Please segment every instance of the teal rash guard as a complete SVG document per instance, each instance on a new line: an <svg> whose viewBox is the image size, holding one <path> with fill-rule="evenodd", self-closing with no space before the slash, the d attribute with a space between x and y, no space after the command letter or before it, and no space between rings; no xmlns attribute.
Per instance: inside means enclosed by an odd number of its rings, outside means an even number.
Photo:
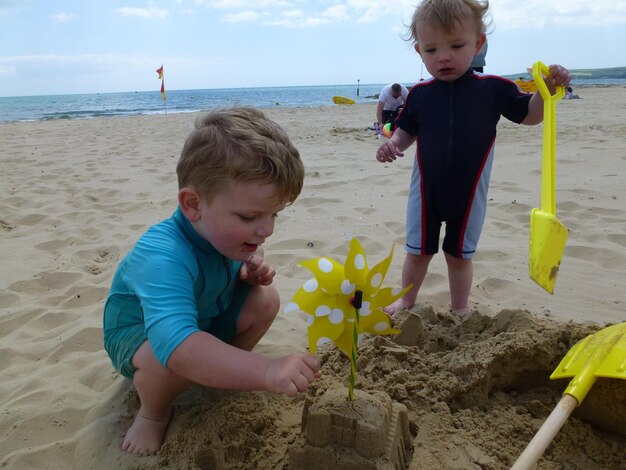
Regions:
<svg viewBox="0 0 626 470"><path fill-rule="evenodd" d="M165 367L172 353L187 337L198 331L206 331L228 343L236 334L236 321L250 286L240 280L238 273L242 263L225 258L208 242L199 236L179 208L170 218L149 228L119 265L115 273L104 310L104 344L115 368L127 377L132 378L135 371L131 358L147 338L158 361Z"/></svg>

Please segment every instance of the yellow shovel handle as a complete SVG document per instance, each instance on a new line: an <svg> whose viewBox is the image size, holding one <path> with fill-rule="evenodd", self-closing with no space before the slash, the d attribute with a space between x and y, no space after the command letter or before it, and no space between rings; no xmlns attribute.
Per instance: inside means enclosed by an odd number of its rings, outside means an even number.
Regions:
<svg viewBox="0 0 626 470"><path fill-rule="evenodd" d="M556 146L556 103L563 98L565 92L564 87L558 86L554 95L551 94L544 80L543 75L550 76L550 71L548 67L539 60L533 65L532 72L533 79L543 99L544 107L543 149L542 172L541 211L556 215L555 182Z"/></svg>

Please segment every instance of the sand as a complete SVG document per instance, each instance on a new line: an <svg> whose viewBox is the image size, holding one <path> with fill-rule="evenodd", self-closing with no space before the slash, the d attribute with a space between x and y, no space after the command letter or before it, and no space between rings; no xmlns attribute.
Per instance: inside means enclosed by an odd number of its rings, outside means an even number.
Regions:
<svg viewBox="0 0 626 470"><path fill-rule="evenodd" d="M320 398L328 390L348 384L348 362L331 344L320 349L323 375L307 392L294 399L263 393L246 393L192 388L178 399L165 445L156 457L130 457L119 450L121 439L138 407L131 384L112 369L101 342L101 310L116 265L148 226L171 215L176 205L175 161L197 114L151 116L0 124L1 162L0 237L0 468L156 469L161 468L278 469L287 467L290 452L302 444L301 424L304 406ZM406 330L401 337L367 337L359 347L357 389L364 392L384 392L407 409L412 450L411 469L505 469L511 465L555 405L567 383L547 378L573 343L608 324L626 321L626 190L621 177L626 171L626 90L622 87L577 88L580 99L560 102L557 114L557 215L570 231L554 295L549 295L528 278L529 210L539 206L541 145L541 129L500 122L486 223L474 266L474 281L470 297L474 314L463 322L448 312L449 295L443 256L435 257L413 312L396 316L394 322ZM267 259L279 270L276 281L284 305L310 274L296 263L322 254L345 260L350 237L358 236L372 264L384 259L393 244L397 250L385 284L399 287L404 241L404 214L413 153L393 164L381 164L373 157L380 140L367 128L374 120L375 104L304 109L274 108L266 112L289 132L305 163L307 174L303 195L280 215L274 236L266 244ZM626 393L623 381L600 379L539 462L539 469L626 469ZM281 315L256 350L274 356L306 349L306 329L303 314Z"/></svg>

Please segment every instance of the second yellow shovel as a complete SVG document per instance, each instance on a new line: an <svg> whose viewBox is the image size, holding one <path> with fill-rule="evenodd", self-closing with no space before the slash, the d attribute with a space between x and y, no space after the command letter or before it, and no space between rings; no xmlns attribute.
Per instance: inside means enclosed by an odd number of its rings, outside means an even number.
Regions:
<svg viewBox="0 0 626 470"><path fill-rule="evenodd" d="M527 470L532 469L575 408L579 406L593 385L599 377L626 380L626 322L602 329L580 341L570 349L550 377L551 379L572 378L561 399L523 452L510 470Z"/></svg>
<svg viewBox="0 0 626 470"><path fill-rule="evenodd" d="M532 73L534 81L544 101L544 116L541 195L541 209L534 208L531 213L530 226L529 276L538 284L552 295L568 233L566 227L556 218L555 179L556 149L556 104L564 95L564 88L558 86L555 94L551 95L543 76L549 76L549 68L540 61L533 65Z"/></svg>

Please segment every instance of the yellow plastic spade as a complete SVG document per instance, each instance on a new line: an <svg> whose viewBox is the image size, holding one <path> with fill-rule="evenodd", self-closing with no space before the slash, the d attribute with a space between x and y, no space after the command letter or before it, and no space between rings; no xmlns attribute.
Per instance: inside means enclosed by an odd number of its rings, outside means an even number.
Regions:
<svg viewBox="0 0 626 470"><path fill-rule="evenodd" d="M531 212L530 225L529 276L540 286L552 295L568 234L566 227L556 218L555 179L556 147L556 103L565 95L564 87L557 87L555 94L551 95L543 78L543 74L549 77L549 68L539 61L533 65L532 74L535 82L544 102L543 152L542 161L541 209L534 208Z"/></svg>
<svg viewBox="0 0 626 470"><path fill-rule="evenodd" d="M583 339L571 348L549 378L554 379L573 377L559 402L510 470L526 470L531 469L541 456L572 412L584 399L598 377L604 377L618 379L626 379L626 321L603 329Z"/></svg>

